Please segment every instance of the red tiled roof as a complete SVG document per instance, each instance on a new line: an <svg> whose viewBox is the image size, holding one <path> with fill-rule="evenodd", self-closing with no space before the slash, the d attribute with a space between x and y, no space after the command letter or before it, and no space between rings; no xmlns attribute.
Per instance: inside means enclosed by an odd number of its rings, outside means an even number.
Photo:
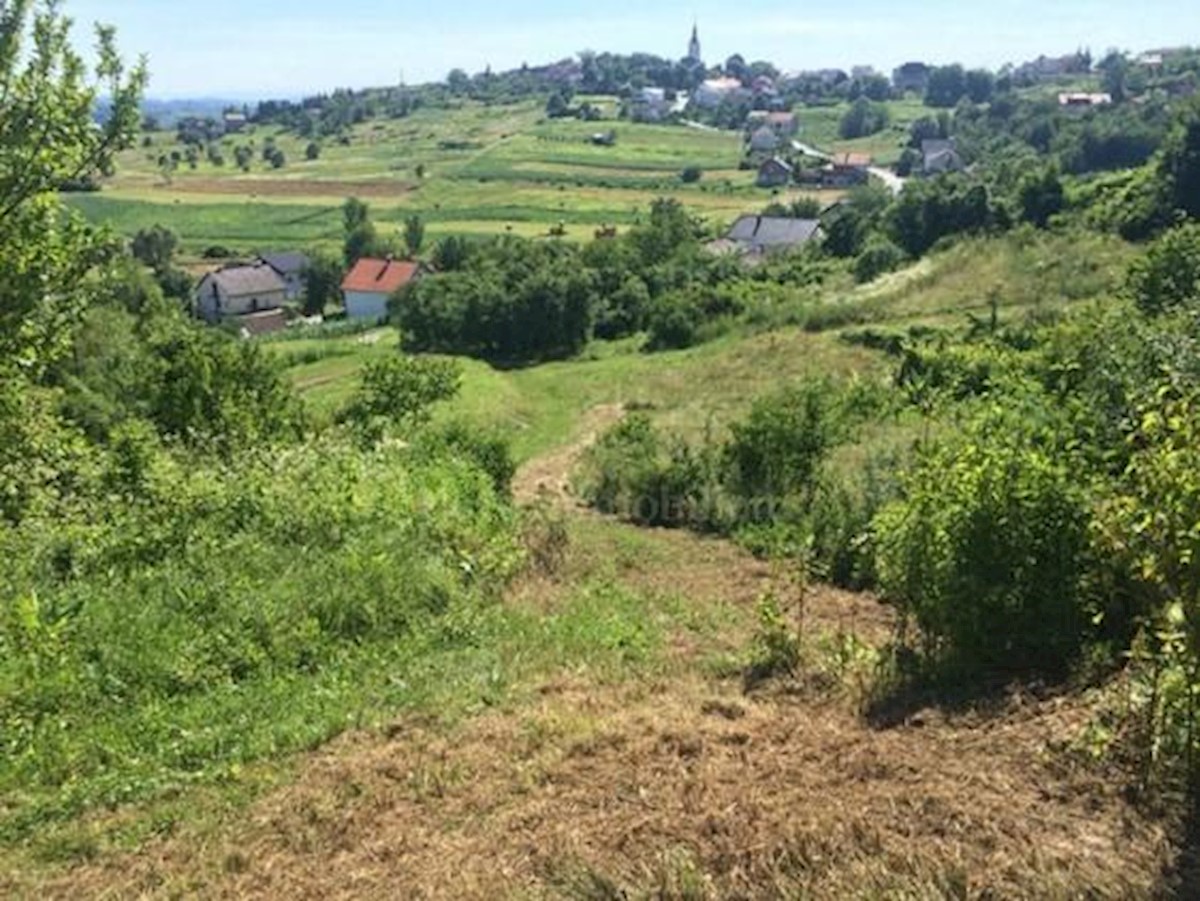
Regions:
<svg viewBox="0 0 1200 901"><path fill-rule="evenodd" d="M871 165L872 159L870 155L863 153L850 153L836 154L833 158L834 166L853 168L865 168Z"/></svg>
<svg viewBox="0 0 1200 901"><path fill-rule="evenodd" d="M415 262L365 258L358 261L342 282L341 287L343 291L363 293L378 293L390 295L413 280L419 272L419 264Z"/></svg>

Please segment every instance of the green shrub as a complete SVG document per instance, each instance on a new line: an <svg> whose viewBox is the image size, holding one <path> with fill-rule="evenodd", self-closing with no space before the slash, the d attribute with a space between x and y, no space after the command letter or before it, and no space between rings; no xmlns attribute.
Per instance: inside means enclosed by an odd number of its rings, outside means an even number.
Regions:
<svg viewBox="0 0 1200 901"><path fill-rule="evenodd" d="M1128 289L1140 309L1148 315L1158 315L1186 305L1193 305L1200 300L1200 225L1190 224L1172 229L1153 243L1145 256L1136 260L1131 267L1128 278Z"/></svg>
<svg viewBox="0 0 1200 901"><path fill-rule="evenodd" d="M870 240L855 260L854 271L856 281L861 284L869 282L882 275L898 268L905 258L904 252L891 241L883 237L875 237Z"/></svg>
<svg viewBox="0 0 1200 901"><path fill-rule="evenodd" d="M835 390L828 381L811 380L757 401L746 419L731 426L732 437L726 449L731 485L746 506L746 514L752 521L773 518L788 501L807 500L815 487L815 478L819 465L835 439L834 407Z"/></svg>
<svg viewBox="0 0 1200 901"><path fill-rule="evenodd" d="M658 299L651 307L647 320L648 337L645 349L655 351L687 348L698 342L699 331L704 319L702 311L690 296L678 292Z"/></svg>
<svg viewBox="0 0 1200 901"><path fill-rule="evenodd" d="M1013 676L1031 672L1062 673L1081 648L1089 623L1081 582L1089 564L1089 506L1069 467L1036 446L978 424L963 440L947 442L928 451L905 480L904 499L887 507L874 522L879 579L883 595L920 626L929 659L958 668Z"/></svg>
<svg viewBox="0 0 1200 901"><path fill-rule="evenodd" d="M512 508L497 497L489 477L463 462L395 446L366 453L340 440L315 440L303 447L244 457L228 468L201 457L184 461L160 453L152 460L131 446L128 461L140 470L136 492L53 519L0 527L0 553L13 563L0 569L0 794L11 801L0 814L0 839L26 835L48 819L156 793L190 782L216 779L255 759L310 747L354 722L354 712L411 697L409 685L432 655L459 646L447 624L468 618L500 593L521 560Z"/></svg>

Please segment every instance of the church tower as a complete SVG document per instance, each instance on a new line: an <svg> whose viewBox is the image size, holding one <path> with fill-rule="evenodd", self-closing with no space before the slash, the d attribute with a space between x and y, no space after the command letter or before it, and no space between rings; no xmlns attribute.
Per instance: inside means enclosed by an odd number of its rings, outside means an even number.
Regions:
<svg viewBox="0 0 1200 901"><path fill-rule="evenodd" d="M702 62L701 46L698 34L698 27L695 23L694 25L688 49L687 60L691 62Z"/></svg>

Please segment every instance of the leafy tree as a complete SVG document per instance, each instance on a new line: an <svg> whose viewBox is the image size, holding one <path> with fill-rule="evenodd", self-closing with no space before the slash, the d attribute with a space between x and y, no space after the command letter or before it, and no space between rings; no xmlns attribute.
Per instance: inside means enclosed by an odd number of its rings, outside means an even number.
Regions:
<svg viewBox="0 0 1200 901"><path fill-rule="evenodd" d="M425 239L425 225L419 215L414 214L406 218L404 237L409 256L415 258L420 251Z"/></svg>
<svg viewBox="0 0 1200 901"><path fill-rule="evenodd" d="M433 404L453 397L459 390L462 375L460 367L453 361L397 355L372 362L364 369L360 389L339 416L339 420L354 427L365 441L374 442L385 436L392 426L406 433L429 421Z"/></svg>
<svg viewBox="0 0 1200 901"><path fill-rule="evenodd" d="M924 100L925 104L932 107L953 108L967 93L967 79L963 67L957 64L934 68L930 74Z"/></svg>
<svg viewBox="0 0 1200 901"><path fill-rule="evenodd" d="M370 216L369 206L357 198L352 197L346 199L342 206L344 232L349 233L368 223Z"/></svg>
<svg viewBox="0 0 1200 901"><path fill-rule="evenodd" d="M239 169L245 172L250 172L253 156L253 149L247 145L240 145L234 148L234 156L235 162Z"/></svg>
<svg viewBox="0 0 1200 901"><path fill-rule="evenodd" d="M340 259L326 252L317 250L309 254L310 262L305 274L304 313L309 316L323 315L327 307L337 302L340 298L340 286L345 273Z"/></svg>
<svg viewBox="0 0 1200 901"><path fill-rule="evenodd" d="M0 7L0 226L0 360L34 376L63 350L70 326L88 304L87 275L114 252L113 240L58 203L55 191L60 184L111 170L116 152L133 144L140 124L139 102L147 77L142 65L127 71L117 55L112 28L98 27L94 78L69 42L69 21L61 15L58 3L15 0ZM92 114L101 95L109 98L108 116L97 126Z"/></svg>
<svg viewBox="0 0 1200 901"><path fill-rule="evenodd" d="M884 274L897 268L904 260L904 252L892 242L883 236L877 236L868 242L855 261L854 272L856 280L860 283L867 283Z"/></svg>
<svg viewBox="0 0 1200 901"><path fill-rule="evenodd" d="M1200 224L1188 224L1168 231L1153 244L1145 255L1133 263L1127 281L1129 291L1140 309L1151 315L1159 315L1186 305L1194 305L1200 301Z"/></svg>
<svg viewBox="0 0 1200 901"><path fill-rule="evenodd" d="M315 142L311 142L306 146L305 155L307 161L315 161L319 159L321 152L321 148L319 144Z"/></svg>
<svg viewBox="0 0 1200 901"><path fill-rule="evenodd" d="M831 399L834 393L830 385L824 381L810 380L772 396L756 400L748 417L731 428L732 438L725 451L736 490L745 499L763 503L763 513L791 498L808 496L815 487L818 466L834 442L835 428Z"/></svg>
<svg viewBox="0 0 1200 901"><path fill-rule="evenodd" d="M875 521L879 575L885 597L914 619L924 635L929 658L956 668L1012 676L1035 672L1061 674L1074 658L1088 633L1090 617L1081 584L1089 560L1089 506L1072 466L1056 458L1011 416L1037 417L1029 411L981 414L961 438L951 439L927 451L907 480L904 500L885 509Z"/></svg>
<svg viewBox="0 0 1200 901"><path fill-rule="evenodd" d="M170 228L160 225L155 225L148 229L139 230L132 240L130 248L133 256L155 272L162 272L170 267L179 243L178 235Z"/></svg>
<svg viewBox="0 0 1200 901"><path fill-rule="evenodd" d="M973 103L980 104L989 102L992 98L995 91L995 78L991 72L981 69L968 71L965 76L965 93Z"/></svg>
<svg viewBox="0 0 1200 901"><path fill-rule="evenodd" d="M1051 166L1037 173L1031 173L1022 178L1018 191L1018 199L1021 209L1022 218L1040 228L1045 228L1051 217L1061 212L1065 204L1065 191L1057 170Z"/></svg>
<svg viewBox="0 0 1200 901"><path fill-rule="evenodd" d="M548 118L561 118L571 115L570 99L568 91L564 90L560 90L552 93L548 99L545 110Z"/></svg>
<svg viewBox="0 0 1200 901"><path fill-rule="evenodd" d="M873 102L862 96L853 103L851 107L842 118L839 124L839 136L847 140L868 136L882 131L890 123L890 115L885 105Z"/></svg>
<svg viewBox="0 0 1200 901"><path fill-rule="evenodd" d="M463 268L469 255L470 249L465 239L454 235L450 235L438 242L434 249L432 263L437 270L443 272L452 272Z"/></svg>
<svg viewBox="0 0 1200 901"><path fill-rule="evenodd" d="M1164 182L1170 195L1170 201L1175 208L1193 219L1200 220L1200 101L1193 101L1186 108L1166 141L1158 167L1159 178Z"/></svg>
<svg viewBox="0 0 1200 901"><path fill-rule="evenodd" d="M1127 93L1126 89L1130 71L1130 63L1123 53L1113 50L1097 64L1097 69L1102 73L1102 86L1104 91L1112 95L1113 99L1118 103L1126 99Z"/></svg>
<svg viewBox="0 0 1200 901"><path fill-rule="evenodd" d="M448 88L454 94L462 94L467 93L470 87L470 77L466 72L459 68L455 68L447 75L446 82Z"/></svg>

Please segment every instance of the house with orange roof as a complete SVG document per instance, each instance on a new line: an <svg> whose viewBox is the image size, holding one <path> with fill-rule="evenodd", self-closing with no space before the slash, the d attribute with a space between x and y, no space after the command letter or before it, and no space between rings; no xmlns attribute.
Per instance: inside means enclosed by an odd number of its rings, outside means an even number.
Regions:
<svg viewBox="0 0 1200 901"><path fill-rule="evenodd" d="M351 319L383 321L388 315L388 301L398 291L420 277L422 273L422 265L414 261L400 261L392 259L363 258L359 260L346 276L341 284L347 317Z"/></svg>

